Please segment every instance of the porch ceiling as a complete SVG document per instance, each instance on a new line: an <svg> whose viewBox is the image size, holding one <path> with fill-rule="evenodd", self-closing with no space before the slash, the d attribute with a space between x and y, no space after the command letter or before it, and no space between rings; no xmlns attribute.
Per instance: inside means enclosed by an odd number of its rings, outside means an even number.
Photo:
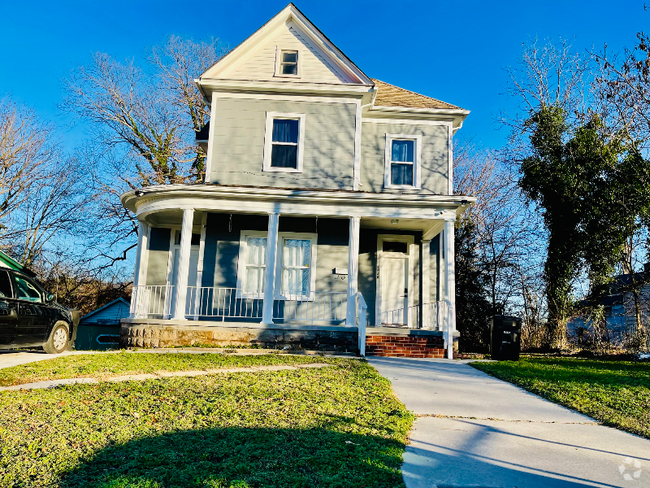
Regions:
<svg viewBox="0 0 650 488"><path fill-rule="evenodd" d="M443 228L443 220L413 219L409 219L401 218L397 219L379 218L361 218L360 225L363 228L373 229L396 230L421 231L426 237L431 238L438 234Z"/></svg>

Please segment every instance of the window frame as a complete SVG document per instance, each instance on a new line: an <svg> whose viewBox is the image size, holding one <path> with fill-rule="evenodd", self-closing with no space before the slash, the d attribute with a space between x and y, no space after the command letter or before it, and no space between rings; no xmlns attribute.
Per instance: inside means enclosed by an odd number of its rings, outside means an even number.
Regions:
<svg viewBox="0 0 650 488"><path fill-rule="evenodd" d="M30 303L43 304L46 302L45 298L46 294L36 282L29 278L25 276L15 273L11 273L10 276L13 276L12 285L13 295L14 295L13 299L22 301ZM31 288L39 294L40 300L37 301L22 297L19 297L18 288L16 281L17 279L21 279L31 286Z"/></svg>
<svg viewBox="0 0 650 488"><path fill-rule="evenodd" d="M285 239L293 239L310 240L310 250L311 250L309 267L310 271L310 287L308 295L291 295L291 298L298 298L303 301L313 301L315 296L317 248L318 235L314 233L278 232L278 245L276 251L276 263L274 300L287 300L289 296L284 294L282 288L282 284L284 268ZM260 231L242 230L240 234L238 263L237 264L237 298L255 298L260 296L246 291L246 283L247 275L246 271L248 266L247 260L248 252L247 239L250 237L261 237L268 238L267 231Z"/></svg>
<svg viewBox="0 0 650 488"><path fill-rule="evenodd" d="M384 188L391 189L421 189L421 162L422 136L415 134L394 134L386 133L385 152L385 163ZM413 185L401 185L393 184L391 180L392 158L392 142L396 140L414 141L415 146L414 150L413 173ZM402 162L401 164L406 164Z"/></svg>
<svg viewBox="0 0 650 488"><path fill-rule="evenodd" d="M276 46L276 55L275 70L274 77L293 78L300 78L300 64L301 54L300 49L282 49ZM296 74L282 74L283 57L283 53L296 53Z"/></svg>
<svg viewBox="0 0 650 488"><path fill-rule="evenodd" d="M257 298L261 299L263 297L264 291L260 293L254 293L246 290L247 280L247 263L248 249L247 240L251 237L258 237L267 238L267 231L262 231L242 230L240 234L239 251L237 266L237 281L236 298ZM264 265L264 270L266 270L266 262Z"/></svg>
<svg viewBox="0 0 650 488"><path fill-rule="evenodd" d="M315 282L316 274L314 270L316 269L317 247L317 239L318 235L313 233L281 232L278 235L278 256L276 260L276 272L275 295L275 300L285 300L289 297L298 298L302 301L313 301L315 297ZM282 289L283 273L285 268L284 263L285 247L283 242L287 239L310 240L310 248L311 250L309 268L310 274L309 295L285 295Z"/></svg>
<svg viewBox="0 0 650 488"><path fill-rule="evenodd" d="M266 112L265 134L263 164L263 172L276 172L299 173L303 173L304 140L305 142L305 126L306 114L300 113ZM298 120L298 135L296 163L296 168L278 167L271 166L272 160L273 138L273 124L274 120Z"/></svg>

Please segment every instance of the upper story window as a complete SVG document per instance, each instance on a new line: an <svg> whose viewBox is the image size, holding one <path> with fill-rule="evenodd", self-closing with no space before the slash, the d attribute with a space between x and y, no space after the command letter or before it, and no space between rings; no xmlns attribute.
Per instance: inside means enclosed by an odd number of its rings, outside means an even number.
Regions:
<svg viewBox="0 0 650 488"><path fill-rule="evenodd" d="M298 172L302 172L304 147L305 114L287 114L267 112L265 143L263 171Z"/></svg>
<svg viewBox="0 0 650 488"><path fill-rule="evenodd" d="M276 76L299 77L299 52L296 50L279 50L276 65Z"/></svg>
<svg viewBox="0 0 650 488"><path fill-rule="evenodd" d="M386 134L385 165L385 182L384 186L387 188L420 188L420 182L421 136L417 135L408 135Z"/></svg>

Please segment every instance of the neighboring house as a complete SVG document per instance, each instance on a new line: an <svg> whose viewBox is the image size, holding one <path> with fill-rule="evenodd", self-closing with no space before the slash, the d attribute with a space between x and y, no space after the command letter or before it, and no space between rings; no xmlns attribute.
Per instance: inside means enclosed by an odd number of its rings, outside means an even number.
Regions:
<svg viewBox="0 0 650 488"><path fill-rule="evenodd" d="M120 198L141 222L130 319L122 320L122 345L151 347L200 343L287 345L308 348L364 351L367 341L369 354L441 356L456 336L454 301L454 221L474 199L453 194L452 136L470 112L455 106L368 77L291 3L286 8L199 77L197 84L211 108L211 122L196 137L206 150L206 185L173 185L149 187L127 192Z"/></svg>
<svg viewBox="0 0 650 488"><path fill-rule="evenodd" d="M81 318L77 329L77 333L75 343L75 349L80 350L98 350L115 348L119 346L120 332L120 321L130 316L130 303L123 298L119 298L93 311Z"/></svg>
<svg viewBox="0 0 650 488"><path fill-rule="evenodd" d="M609 285L607 294L597 304L602 306L607 330L607 339L614 344L624 344L631 338L636 330L636 308L632 291L632 274L623 274L615 277ZM591 318L585 315L572 318L567 325L569 336L579 341L591 339L594 332ZM642 322L645 327L650 326L650 284L640 285L638 296L638 303ZM648 264L645 272L634 273L634 282L642 283L647 281L647 272ZM586 300L581 303L585 310L593 304Z"/></svg>

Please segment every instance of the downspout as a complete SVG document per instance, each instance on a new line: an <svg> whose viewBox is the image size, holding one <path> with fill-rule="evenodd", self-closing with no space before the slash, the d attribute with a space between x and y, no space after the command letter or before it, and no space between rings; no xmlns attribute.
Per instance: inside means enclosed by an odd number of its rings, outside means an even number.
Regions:
<svg viewBox="0 0 650 488"><path fill-rule="evenodd" d="M357 105L357 111L355 123L356 124L355 131L355 142L355 153L353 165L353 190L358 192L359 186L363 186L360 182L360 162L361 140L362 113L364 108L374 105L378 90L378 89L374 84L372 89L373 95L371 100L368 104L362 105Z"/></svg>

